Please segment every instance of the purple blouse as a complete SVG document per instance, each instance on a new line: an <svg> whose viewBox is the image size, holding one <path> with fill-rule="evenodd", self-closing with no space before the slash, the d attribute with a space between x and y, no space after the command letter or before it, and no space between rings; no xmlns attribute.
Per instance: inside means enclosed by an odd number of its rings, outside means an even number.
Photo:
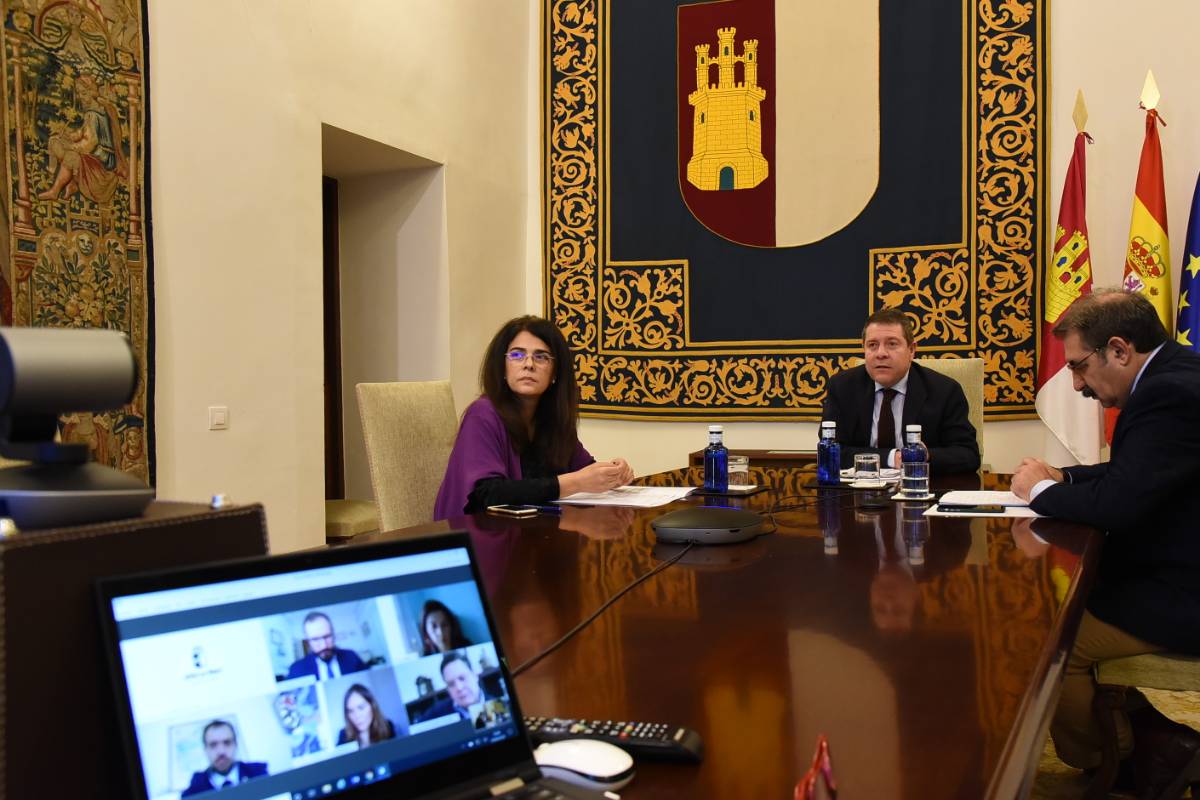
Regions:
<svg viewBox="0 0 1200 800"><path fill-rule="evenodd" d="M502 419L492 403L486 396L479 396L464 412L458 433L435 504L434 519L439 520L463 514L470 495L479 481L491 478L522 480L520 458L510 440ZM564 473L577 471L595 460L578 440L575 451Z"/></svg>

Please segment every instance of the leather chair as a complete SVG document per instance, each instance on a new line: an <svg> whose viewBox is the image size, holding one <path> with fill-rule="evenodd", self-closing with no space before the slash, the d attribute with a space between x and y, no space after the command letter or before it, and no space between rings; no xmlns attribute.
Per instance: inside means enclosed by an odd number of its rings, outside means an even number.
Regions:
<svg viewBox="0 0 1200 800"><path fill-rule="evenodd" d="M356 389L372 485L379 515L380 530L387 531L432 521L434 504L457 433L457 423L450 383L446 381L425 382L359 383Z"/></svg>
<svg viewBox="0 0 1200 800"><path fill-rule="evenodd" d="M982 358L918 358L914 361L922 366L954 379L962 386L969 407L968 418L976 431L976 436L982 461L983 453L983 422L984 396L983 391L984 363ZM984 465L982 469L987 471L988 467Z"/></svg>
<svg viewBox="0 0 1200 800"><path fill-rule="evenodd" d="M1124 705L1126 688L1130 686L1173 691L1200 691L1200 658L1164 652L1125 657L1099 662L1095 667L1097 687L1093 702L1093 713L1103 735L1102 762L1089 785L1085 797L1094 800L1108 796L1117 776L1120 758L1115 715ZM1164 792L1164 796L1171 795L1173 800L1181 795L1184 787L1180 786L1176 792ZM1196 797L1200 788L1200 784L1192 784L1192 796Z"/></svg>

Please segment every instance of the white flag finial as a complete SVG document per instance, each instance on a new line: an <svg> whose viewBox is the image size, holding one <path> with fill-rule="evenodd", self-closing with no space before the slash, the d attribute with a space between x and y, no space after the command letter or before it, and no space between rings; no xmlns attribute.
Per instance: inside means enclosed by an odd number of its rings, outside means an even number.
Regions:
<svg viewBox="0 0 1200 800"><path fill-rule="evenodd" d="M1151 110L1155 109L1161 98L1152 70L1148 70L1140 100L1143 107L1147 110Z"/></svg>
<svg viewBox="0 0 1200 800"><path fill-rule="evenodd" d="M1072 115L1078 134L1085 132L1088 117L1088 113L1083 94L1081 89L1078 90Z"/></svg>

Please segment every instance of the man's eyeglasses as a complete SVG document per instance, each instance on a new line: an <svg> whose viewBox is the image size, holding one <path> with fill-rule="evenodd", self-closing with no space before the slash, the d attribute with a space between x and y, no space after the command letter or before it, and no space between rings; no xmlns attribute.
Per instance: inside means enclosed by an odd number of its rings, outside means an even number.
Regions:
<svg viewBox="0 0 1200 800"><path fill-rule="evenodd" d="M1102 346L1097 348L1096 348L1083 358L1077 361L1068 360L1065 365L1070 371L1075 372L1080 371L1091 357L1105 348Z"/></svg>
<svg viewBox="0 0 1200 800"><path fill-rule="evenodd" d="M555 357L547 351L538 350L530 353L522 349L512 349L505 354L507 360L516 364L522 364L531 357L536 366L547 366L553 363Z"/></svg>

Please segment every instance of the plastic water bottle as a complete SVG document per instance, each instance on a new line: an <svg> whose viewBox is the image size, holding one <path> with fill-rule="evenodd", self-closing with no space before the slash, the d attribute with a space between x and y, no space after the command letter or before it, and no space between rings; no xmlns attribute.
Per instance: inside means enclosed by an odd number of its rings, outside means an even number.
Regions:
<svg viewBox="0 0 1200 800"><path fill-rule="evenodd" d="M709 444L704 453L704 489L708 491L721 492L728 492L728 450L723 444L723 427L719 425L708 425Z"/></svg>
<svg viewBox="0 0 1200 800"><path fill-rule="evenodd" d="M921 440L921 426L913 424L905 427L905 444L901 452L902 470L902 496L914 498L926 498L929 494L929 455L928 450Z"/></svg>
<svg viewBox="0 0 1200 800"><path fill-rule="evenodd" d="M836 422L828 420L821 422L819 439L817 451L817 461L818 483L824 485L838 485L840 481L840 447L836 438Z"/></svg>

